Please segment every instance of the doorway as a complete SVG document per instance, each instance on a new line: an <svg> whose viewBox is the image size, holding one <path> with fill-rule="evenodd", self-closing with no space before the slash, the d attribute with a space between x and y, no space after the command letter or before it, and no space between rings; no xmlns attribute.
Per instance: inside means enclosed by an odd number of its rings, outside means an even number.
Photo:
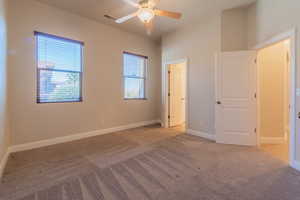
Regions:
<svg viewBox="0 0 300 200"><path fill-rule="evenodd" d="M169 127L185 127L185 118L186 113L185 112L186 88L185 84L186 82L185 77L186 79L186 70L185 63L179 63L175 64L172 64L168 65L168 70L169 90L168 94L169 108L169 112L168 116L169 120Z"/></svg>
<svg viewBox="0 0 300 200"><path fill-rule="evenodd" d="M263 49L283 41L289 40L289 54L290 52L289 61L289 73L288 88L290 89L289 94L289 119L288 117L289 125L288 151L289 157L289 165L294 168L300 170L299 164L296 160L296 121L297 117L296 110L296 95L298 91L296 87L296 46L297 42L296 37L296 29L291 29L290 31L284 32L273 37L261 43L254 47L255 50L259 51ZM260 133L258 130L258 145L260 145ZM261 121L258 119L257 124Z"/></svg>
<svg viewBox="0 0 300 200"><path fill-rule="evenodd" d="M257 107L258 115L257 120L260 144L260 148L277 158L287 163L289 162L289 149L290 127L290 90L291 92L290 83L290 38L273 44L258 51L257 60L258 69L257 72L258 77L257 86L258 90Z"/></svg>
<svg viewBox="0 0 300 200"><path fill-rule="evenodd" d="M187 115L187 73L187 60L185 59L169 62L164 65L164 74L163 85L164 87L163 92L165 113L164 128L175 128L181 131L186 131Z"/></svg>

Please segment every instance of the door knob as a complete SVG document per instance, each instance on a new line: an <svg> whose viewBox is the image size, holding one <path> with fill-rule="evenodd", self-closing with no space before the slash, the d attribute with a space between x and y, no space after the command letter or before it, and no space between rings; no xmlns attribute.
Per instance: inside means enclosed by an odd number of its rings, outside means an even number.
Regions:
<svg viewBox="0 0 300 200"><path fill-rule="evenodd" d="M220 105L221 103L222 105L221 101L217 101L216 103Z"/></svg>

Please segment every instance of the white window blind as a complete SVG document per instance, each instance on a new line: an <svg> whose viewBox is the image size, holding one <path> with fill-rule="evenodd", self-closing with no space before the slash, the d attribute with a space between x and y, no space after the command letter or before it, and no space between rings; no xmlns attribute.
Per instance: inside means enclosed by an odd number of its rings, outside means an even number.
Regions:
<svg viewBox="0 0 300 200"><path fill-rule="evenodd" d="M37 51L37 64L38 78L37 76L38 84L37 82L38 87L37 102L40 103L71 102L78 102L82 101L82 53L83 43L81 42L38 32L35 32Z"/></svg>
<svg viewBox="0 0 300 200"><path fill-rule="evenodd" d="M145 99L146 97L146 88L145 90L146 85L147 63L148 59L146 56L142 56L126 52L123 53L124 65L123 73L124 81L124 98L127 99Z"/></svg>

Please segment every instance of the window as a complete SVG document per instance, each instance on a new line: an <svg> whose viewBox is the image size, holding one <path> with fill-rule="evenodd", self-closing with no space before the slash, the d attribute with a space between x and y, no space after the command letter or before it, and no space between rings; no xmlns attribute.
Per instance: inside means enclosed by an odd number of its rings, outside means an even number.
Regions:
<svg viewBox="0 0 300 200"><path fill-rule="evenodd" d="M37 53L37 87L37 102L40 103L71 102L78 102L82 101L82 53L83 43L81 42L38 32L35 32Z"/></svg>
<svg viewBox="0 0 300 200"><path fill-rule="evenodd" d="M124 79L124 98L127 99L145 99L146 97L145 92L147 64L148 59L146 56L142 56L126 52L123 53L124 65L123 73Z"/></svg>

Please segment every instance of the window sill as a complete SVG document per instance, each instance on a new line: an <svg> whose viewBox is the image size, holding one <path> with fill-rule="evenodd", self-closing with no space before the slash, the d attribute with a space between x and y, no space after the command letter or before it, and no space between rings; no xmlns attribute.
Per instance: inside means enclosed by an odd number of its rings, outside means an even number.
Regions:
<svg viewBox="0 0 300 200"><path fill-rule="evenodd" d="M149 99L146 98L126 98L122 99L127 101L128 100L140 100L145 101Z"/></svg>
<svg viewBox="0 0 300 200"><path fill-rule="evenodd" d="M84 100L80 100L76 101L62 101L48 102L40 102L38 101L35 103L40 104L53 104L58 103L56 104L69 103L82 103L83 101Z"/></svg>

